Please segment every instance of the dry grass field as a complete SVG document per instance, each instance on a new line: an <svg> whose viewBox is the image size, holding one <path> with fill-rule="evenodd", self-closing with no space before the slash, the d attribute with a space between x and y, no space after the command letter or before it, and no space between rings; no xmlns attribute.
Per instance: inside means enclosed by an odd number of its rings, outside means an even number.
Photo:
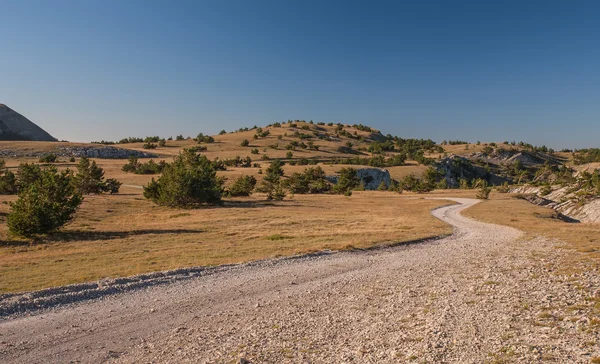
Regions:
<svg viewBox="0 0 600 364"><path fill-rule="evenodd" d="M39 245L8 238L5 224L0 225L0 292L13 292L40 289L46 287L190 266L225 264L318 251L328 249L335 250L372 247L380 244L397 243L451 233L450 228L430 215L430 210L448 202L427 200L414 196L405 196L388 192L356 192L350 197L331 195L296 195L293 199L275 203L266 202L263 196L258 195L243 199L230 200L222 207L193 210L177 210L158 207L142 198L140 189L123 187L120 194L87 197L75 219L59 233ZM0 219L8 212L8 206L0 204Z"/></svg>
<svg viewBox="0 0 600 364"><path fill-rule="evenodd" d="M9 210L8 204L0 204L0 292L15 292L93 280L189 266L225 264L332 249L364 248L389 243L398 243L446 234L452 229L430 216L430 209L448 203L440 200L428 200L423 197L475 197L475 190L444 190L425 195L398 194L387 192L356 192L350 197L331 195L298 195L281 202L266 202L263 195L228 200L224 207L193 210L177 210L158 207L143 198L141 187L157 176L126 173L120 170L127 160L95 159L109 178L116 178L125 184L118 195L88 196L73 221L59 233L35 244L9 237L4 221ZM567 241L571 246L597 260L600 256L599 226L588 224L570 224L549 218L551 211L505 195L493 193L491 199L468 210L465 214L480 220L516 227L533 235L538 234ZM260 180L259 170L267 167L269 161L263 161L262 156L286 159L286 145L299 138L291 136L294 131L311 132L300 128L305 126L332 134L335 127L299 123L297 130L287 126L268 128L271 134L265 138L253 139L254 131L238 132L215 136L215 143L205 144L209 149L204 154L211 159L249 156L261 167L229 169L218 173L230 181L242 175L253 175ZM351 140L354 149L367 147L367 143L344 137L336 140L312 139L320 150L298 149L293 152L293 159L306 158L330 159L353 156L339 152L338 147ZM82 143L20 142L0 142L0 150L10 149L23 152L40 151L49 152L68 146L87 146ZM198 145L192 138L180 141L167 141L167 145L151 151L168 161L183 148ZM393 178L399 179L411 173L421 175L427 167L409 160L405 166L387 168ZM464 154L482 149L483 145L470 144L467 151L465 145L444 146L448 154ZM6 158L7 167L14 169L22 162L37 163L37 158ZM333 165L325 162L319 164L327 174L336 174L345 165ZM304 170L307 166L285 164L285 175ZM116 146L145 151L141 142ZM76 164L67 162L61 156L59 168L75 168ZM346 127L349 132L368 138L370 133ZM0 196L2 202L14 200L16 196ZM239 146L244 139L250 140L250 147ZM371 153L361 152L361 157L370 157ZM251 149L259 149L259 154L251 154Z"/></svg>
<svg viewBox="0 0 600 364"><path fill-rule="evenodd" d="M582 258L588 259L596 265L600 263L600 224L595 223L569 223L553 218L554 210L534 205L524 200L516 199L513 195L492 193L490 199L472 207L463 212L464 215L481 221L510 226L521 230L527 233L526 238L532 238L536 236L544 236L566 243L560 246L575 250L580 254L571 255L577 264ZM565 263L565 268L572 269L574 265Z"/></svg>

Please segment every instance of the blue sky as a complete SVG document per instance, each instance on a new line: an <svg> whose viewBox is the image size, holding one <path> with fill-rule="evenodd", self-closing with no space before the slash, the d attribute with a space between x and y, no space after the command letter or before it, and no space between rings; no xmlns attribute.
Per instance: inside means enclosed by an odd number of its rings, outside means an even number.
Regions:
<svg viewBox="0 0 600 364"><path fill-rule="evenodd" d="M291 119L367 124L400 137L494 141L521 140L558 148L600 146L600 2L586 1L186 1L52 1L0 1L4 21L0 22L0 67L2 71L0 102L11 106L60 139L84 141L136 136L211 133Z"/></svg>

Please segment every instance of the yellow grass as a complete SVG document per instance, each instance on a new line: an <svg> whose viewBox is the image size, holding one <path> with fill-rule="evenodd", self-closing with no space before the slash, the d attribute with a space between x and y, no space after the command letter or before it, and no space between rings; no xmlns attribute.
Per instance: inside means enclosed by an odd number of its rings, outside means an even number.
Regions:
<svg viewBox="0 0 600 364"><path fill-rule="evenodd" d="M0 225L0 292L16 292L87 281L108 277L117 277L189 266L215 265L312 252L327 249L333 250L372 247L380 244L402 242L450 233L450 228L430 215L429 210L448 202L418 199L389 192L357 192L351 197L331 195L296 196L291 200L274 203L266 203L263 195L229 201L224 207L193 210L177 210L158 207L145 200L138 189L123 187L120 195L88 196L76 217L65 229L42 244L31 245L8 237L5 224ZM0 219L4 219L9 207L0 204Z"/></svg>
<svg viewBox="0 0 600 364"><path fill-rule="evenodd" d="M594 223L569 223L551 218L553 210L531 204L525 200L515 199L513 195L506 194L492 193L490 199L472 207L463 212L464 215L483 221L504 225L511 226L526 232L529 237L544 236L566 242L566 246L579 252L596 262L600 262L600 224ZM582 255L574 255L573 259Z"/></svg>

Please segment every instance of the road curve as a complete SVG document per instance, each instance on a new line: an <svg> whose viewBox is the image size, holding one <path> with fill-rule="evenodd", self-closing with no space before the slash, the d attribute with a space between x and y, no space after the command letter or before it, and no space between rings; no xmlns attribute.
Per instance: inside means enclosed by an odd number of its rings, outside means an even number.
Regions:
<svg viewBox="0 0 600 364"><path fill-rule="evenodd" d="M236 266L212 274L60 307L0 321L0 361L7 363L87 362L231 362L243 357L251 362L395 362L412 358L434 361L478 362L486 359L496 344L493 340L505 330L506 312L494 312L490 305L471 303L477 295L470 287L502 264L521 264L511 245L522 233L509 227L481 223L464 217L459 212L475 204L478 200L453 198L458 204L435 209L431 214L455 227L453 235L443 239L405 246L362 252L349 252Z"/></svg>

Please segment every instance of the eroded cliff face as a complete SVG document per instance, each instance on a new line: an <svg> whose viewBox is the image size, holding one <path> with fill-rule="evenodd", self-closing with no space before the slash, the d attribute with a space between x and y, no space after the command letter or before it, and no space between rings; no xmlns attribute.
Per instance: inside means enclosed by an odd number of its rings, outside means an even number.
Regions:
<svg viewBox="0 0 600 364"><path fill-rule="evenodd" d="M596 223L600 222L600 198L582 200L577 198L577 191L570 187L563 187L557 186L552 188L551 192L542 196L541 188L536 186L519 186L510 190L511 193L525 194L525 199L534 204L551 208L569 217L577 220L581 222L591 222Z"/></svg>
<svg viewBox="0 0 600 364"><path fill-rule="evenodd" d="M0 104L0 141L17 140L46 141L56 141L56 139L48 133L22 115L3 104Z"/></svg>

